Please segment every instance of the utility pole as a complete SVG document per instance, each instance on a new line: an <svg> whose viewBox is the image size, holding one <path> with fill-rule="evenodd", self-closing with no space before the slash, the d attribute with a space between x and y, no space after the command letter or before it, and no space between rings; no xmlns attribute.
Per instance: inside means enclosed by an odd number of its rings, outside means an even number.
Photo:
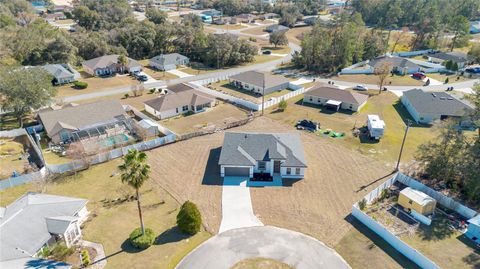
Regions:
<svg viewBox="0 0 480 269"><path fill-rule="evenodd" d="M399 171L399 167L401 158L403 151L404 146L408 132L409 128L411 124L411 122L408 118L406 123L407 125L407 126L405 131L402 143L396 166L395 171Z"/></svg>
<svg viewBox="0 0 480 269"><path fill-rule="evenodd" d="M264 111L265 95L265 75L263 79L262 92L262 116L264 115Z"/></svg>

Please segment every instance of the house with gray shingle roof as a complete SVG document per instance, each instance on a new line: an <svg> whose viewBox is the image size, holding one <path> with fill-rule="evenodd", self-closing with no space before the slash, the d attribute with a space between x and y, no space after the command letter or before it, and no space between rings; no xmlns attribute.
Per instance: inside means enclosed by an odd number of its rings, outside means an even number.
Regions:
<svg viewBox="0 0 480 269"><path fill-rule="evenodd" d="M79 78L80 78L80 74L72 67L68 64L47 64L41 67L51 74L54 78L52 82L55 85L59 85L64 84L71 83L75 81Z"/></svg>
<svg viewBox="0 0 480 269"><path fill-rule="evenodd" d="M234 86L243 90L247 90L260 95L264 94L266 95L273 92L289 88L290 82L287 78L279 75L274 75L264 72L252 71L248 71L230 77L229 79ZM263 92L263 87L265 88Z"/></svg>
<svg viewBox="0 0 480 269"><path fill-rule="evenodd" d="M83 70L89 74L95 76L104 76L113 75L119 73L130 73L134 72L141 71L143 66L135 60L127 57L127 62L125 65L119 62L119 55L106 55L92 59L91 59L82 63Z"/></svg>
<svg viewBox="0 0 480 269"><path fill-rule="evenodd" d="M290 28L283 25L275 24L277 25L271 25L266 27L265 31L269 33L271 33L285 31L285 32L289 30Z"/></svg>
<svg viewBox="0 0 480 269"><path fill-rule="evenodd" d="M88 211L86 207L87 200L75 198L37 193L26 193L16 201L1 210L0 219L0 268L31 268L26 266L28 264L32 265L37 261L39 266L34 268L42 268L41 263L59 266L58 268L68 268L68 264L52 262L35 258L37 253L44 247L59 241L65 242L66 246L70 247L81 238L81 231L80 226L88 218Z"/></svg>
<svg viewBox="0 0 480 269"><path fill-rule="evenodd" d="M465 53L453 51L451 52L440 52L432 54L427 54L428 58L428 60L434 63L443 64L447 61L451 61L452 63L456 63L458 66L458 68L462 68L474 62L474 57L471 56Z"/></svg>
<svg viewBox="0 0 480 269"><path fill-rule="evenodd" d="M428 92L418 89L414 89L403 92L403 96L401 98L401 102L408 111L415 121L416 123L429 124L437 120L444 120L448 118L459 118L465 115L466 112L472 110L472 107L464 103L453 96L445 92Z"/></svg>
<svg viewBox="0 0 480 269"><path fill-rule="evenodd" d="M178 65L187 65L189 62L189 58L185 56L178 53L173 53L169 54L162 54L149 59L149 66L156 69L160 70L165 71L176 69Z"/></svg>
<svg viewBox="0 0 480 269"><path fill-rule="evenodd" d="M353 111L358 111L366 104L368 99L368 95L349 91L338 88L333 86L329 86L321 84L319 84L312 87L311 89L304 93L304 97L303 102L312 104L319 105L334 109L336 112L340 109L348 110Z"/></svg>
<svg viewBox="0 0 480 269"><path fill-rule="evenodd" d="M185 84L179 84L167 88L167 94L148 100L144 102L145 111L155 116L160 119L164 119L187 113L196 113L203 112L215 106L216 103L215 98L192 87Z"/></svg>
<svg viewBox="0 0 480 269"><path fill-rule="evenodd" d="M300 137L297 133L260 133L238 132L226 132L220 156L219 163L221 170L221 176L225 178L232 177L239 177L251 180L261 179L266 180L281 180L283 178L295 178L299 179L303 178L307 165L302 144Z"/></svg>

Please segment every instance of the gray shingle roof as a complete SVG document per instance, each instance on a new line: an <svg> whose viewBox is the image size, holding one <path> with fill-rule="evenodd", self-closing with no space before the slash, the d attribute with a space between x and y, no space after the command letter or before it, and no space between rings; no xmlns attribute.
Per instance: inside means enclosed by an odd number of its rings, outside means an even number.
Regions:
<svg viewBox="0 0 480 269"><path fill-rule="evenodd" d="M413 89L408 91L403 92L403 97L401 98L406 98L409 102L415 109L418 113L423 114L431 114L451 116L463 116L466 110L471 110L471 107L452 96L444 92L425 92L419 89Z"/></svg>
<svg viewBox="0 0 480 269"><path fill-rule="evenodd" d="M162 54L154 57L149 60L153 62L162 65L177 65L181 63L182 61L186 60L190 59L189 58L185 56L178 53L173 53L169 54Z"/></svg>
<svg viewBox="0 0 480 269"><path fill-rule="evenodd" d="M306 92L304 96L313 96L328 99L339 101L347 103L360 105L367 101L368 97L367 95L348 91L333 87L321 84L315 86L311 89Z"/></svg>
<svg viewBox="0 0 480 269"><path fill-rule="evenodd" d="M104 68L108 67L113 64L117 64L119 55L104 55L106 56L102 56L95 58L91 59L87 61L83 62L83 64L93 70L100 68ZM140 63L135 60L128 57L127 58L128 61L126 66L129 68L135 67L142 66Z"/></svg>
<svg viewBox="0 0 480 269"><path fill-rule="evenodd" d="M433 54L430 54L429 56L447 61L449 60L455 62L466 62L471 60L473 58L471 57L465 53L459 52L454 52L456 51L452 52L441 52Z"/></svg>
<svg viewBox="0 0 480 269"><path fill-rule="evenodd" d="M73 216L86 206L87 200L83 199L36 193L28 193L23 196L5 208L5 213L0 220L0 261L29 257L37 252L51 237L47 227L46 218L64 216Z"/></svg>
<svg viewBox="0 0 480 269"><path fill-rule="evenodd" d="M405 68L412 69L419 68L420 66L412 62L408 59L396 56L381 56L369 61L368 64L374 68L376 68L380 67L384 63L389 63L392 68L398 67L396 68Z"/></svg>
<svg viewBox="0 0 480 269"><path fill-rule="evenodd" d="M144 104L148 105L157 111L166 111L187 105L191 105L195 106L213 102L215 99L211 96L192 88L188 90L186 89L177 92L169 93L159 97L145 101Z"/></svg>
<svg viewBox="0 0 480 269"><path fill-rule="evenodd" d="M46 131L50 135L55 134L59 129L64 128L76 130L84 127L106 122L112 121L116 118L125 114L123 107L118 100L106 100L97 102L79 105L51 111L40 112L39 117Z"/></svg>
<svg viewBox="0 0 480 269"><path fill-rule="evenodd" d="M69 68L67 65L57 64L47 64L41 67L44 69L56 78L68 78L73 76L74 78L75 74L75 73L68 69Z"/></svg>
<svg viewBox="0 0 480 269"><path fill-rule="evenodd" d="M301 140L299 135L295 133L259 133L227 132L225 134L219 162L220 165L254 166L257 161L276 159L284 160L283 166L306 167L307 165Z"/></svg>
<svg viewBox="0 0 480 269"><path fill-rule="evenodd" d="M231 80L233 80L254 85L258 87L263 87L263 83L265 80L265 87L266 89L277 86L283 84L290 82L288 79L282 76L278 75L272 75L268 73L261 72L255 71L248 71L230 77Z"/></svg>
<svg viewBox="0 0 480 269"><path fill-rule="evenodd" d="M288 31L290 28L283 25L275 24L277 25L271 25L266 27L266 31L269 32L286 31Z"/></svg>

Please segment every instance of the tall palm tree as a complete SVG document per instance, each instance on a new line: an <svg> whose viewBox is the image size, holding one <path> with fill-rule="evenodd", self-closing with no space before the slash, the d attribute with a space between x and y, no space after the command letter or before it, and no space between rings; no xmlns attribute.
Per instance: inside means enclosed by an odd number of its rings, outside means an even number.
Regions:
<svg viewBox="0 0 480 269"><path fill-rule="evenodd" d="M124 163L118 166L118 167L121 172L121 182L126 183L135 189L136 193L137 203L142 233L142 236L145 232L140 200L140 195L139 190L144 183L149 177L150 171L150 167L147 163L147 156L144 152L140 152L132 148L123 158Z"/></svg>

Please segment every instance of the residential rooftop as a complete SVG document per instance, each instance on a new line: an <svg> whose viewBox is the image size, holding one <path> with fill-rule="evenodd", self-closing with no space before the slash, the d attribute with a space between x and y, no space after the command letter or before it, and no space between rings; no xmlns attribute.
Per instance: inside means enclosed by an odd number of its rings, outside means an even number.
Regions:
<svg viewBox="0 0 480 269"><path fill-rule="evenodd" d="M274 75L264 72L252 71L248 71L230 77L230 79L241 82L256 86L262 88L263 86L267 89L290 81L286 78L279 75Z"/></svg>
<svg viewBox="0 0 480 269"><path fill-rule="evenodd" d="M201 105L206 103L213 102L215 98L209 95L192 88L190 89L185 89L185 88L176 92L168 93L162 96L145 101L144 104L149 106L158 111L166 111L178 108L186 105L193 106ZM184 87L186 86L178 86L177 88Z"/></svg>
<svg viewBox="0 0 480 269"><path fill-rule="evenodd" d="M420 89L413 89L408 91L403 92L403 97L408 99L417 112L423 114L438 114L452 116L463 116L467 110L473 109L468 105L459 100L453 96L445 92L425 92Z"/></svg>
<svg viewBox="0 0 480 269"><path fill-rule="evenodd" d="M352 104L356 104L360 105L367 101L368 95L353 92L341 89L331 86L327 86L323 84L320 84L313 87L304 94L309 95L326 99L339 101Z"/></svg>

